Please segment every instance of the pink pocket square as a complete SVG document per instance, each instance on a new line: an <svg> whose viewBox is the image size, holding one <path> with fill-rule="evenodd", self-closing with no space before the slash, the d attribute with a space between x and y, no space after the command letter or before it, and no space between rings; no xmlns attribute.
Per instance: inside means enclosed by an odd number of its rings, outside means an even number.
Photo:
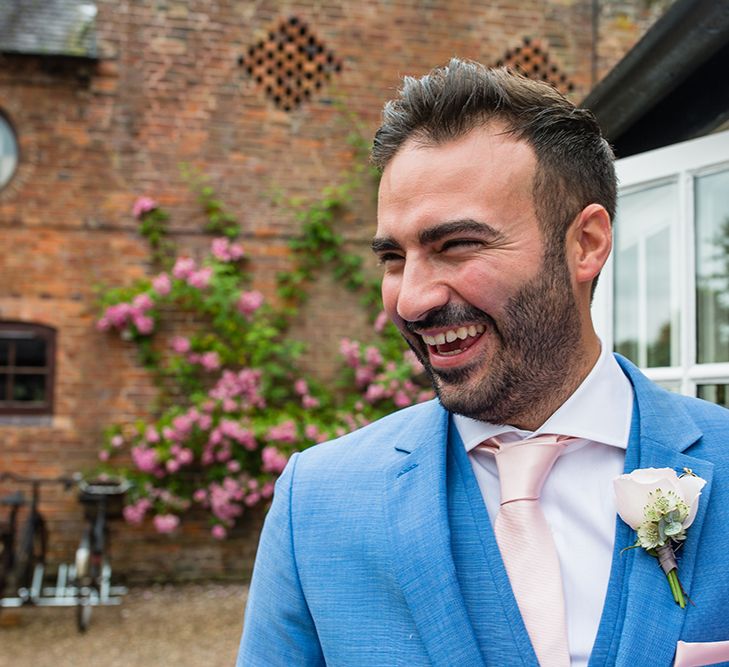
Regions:
<svg viewBox="0 0 729 667"><path fill-rule="evenodd" d="M678 641L677 646L674 667L702 667L726 661L729 661L729 641L705 642L690 642Z"/></svg>

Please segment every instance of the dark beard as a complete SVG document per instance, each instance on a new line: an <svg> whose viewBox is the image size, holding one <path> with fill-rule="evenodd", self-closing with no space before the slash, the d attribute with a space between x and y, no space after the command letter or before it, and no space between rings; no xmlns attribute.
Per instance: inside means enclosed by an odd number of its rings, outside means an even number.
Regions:
<svg viewBox="0 0 729 667"><path fill-rule="evenodd" d="M424 366L442 403L448 410L469 417L498 424L511 424L527 415L549 415L575 390L574 371L582 361L577 354L580 337L580 320L567 269L562 258L546 258L542 269L536 277L524 285L507 303L503 316L498 324L484 312L470 305L449 304L419 321L405 324L408 329L453 328L465 324L480 323L485 326L484 334L494 337L496 345L488 370L484 368L485 361L477 359L469 365L455 369L434 369L430 363L425 347L408 343Z"/></svg>

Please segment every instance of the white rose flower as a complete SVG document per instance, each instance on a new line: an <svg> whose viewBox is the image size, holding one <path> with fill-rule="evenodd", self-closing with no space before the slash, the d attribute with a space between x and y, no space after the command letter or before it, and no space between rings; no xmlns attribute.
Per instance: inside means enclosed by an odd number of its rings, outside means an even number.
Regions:
<svg viewBox="0 0 729 667"><path fill-rule="evenodd" d="M614 480L614 485L617 511L623 521L636 530L646 521L645 508L653 502L650 496L660 489L664 495L672 492L689 507L688 516L681 522L684 530L692 524L695 518L702 489L707 482L701 478L690 474L679 477L673 469L667 468L648 468L636 470L629 474L622 474Z"/></svg>

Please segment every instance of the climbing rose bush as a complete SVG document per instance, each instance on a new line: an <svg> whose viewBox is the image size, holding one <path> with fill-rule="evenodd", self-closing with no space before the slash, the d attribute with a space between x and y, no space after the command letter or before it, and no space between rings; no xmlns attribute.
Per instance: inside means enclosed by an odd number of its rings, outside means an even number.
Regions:
<svg viewBox="0 0 729 667"><path fill-rule="evenodd" d="M126 500L123 517L132 525L151 520L158 533L173 533L191 508L203 509L210 517L211 537L223 540L247 509L271 500L275 482L293 453L362 426L397 409L432 398L432 391L424 386L422 368L412 353L405 351L396 331L382 312L374 321L372 336L377 340L368 344L346 339L341 341L342 372L331 388L324 387L297 369L303 344L287 336L287 317L265 301L263 294L252 288L244 246L228 237L213 238L206 256L174 255L158 274L127 287L106 290L101 297L101 312L96 325L100 332L117 335L139 347L140 357L158 385L159 395L151 420L110 425L99 455L102 474L122 475L135 483ZM151 198L141 198L135 205L134 214L143 225L149 215L158 220L168 217Z"/></svg>

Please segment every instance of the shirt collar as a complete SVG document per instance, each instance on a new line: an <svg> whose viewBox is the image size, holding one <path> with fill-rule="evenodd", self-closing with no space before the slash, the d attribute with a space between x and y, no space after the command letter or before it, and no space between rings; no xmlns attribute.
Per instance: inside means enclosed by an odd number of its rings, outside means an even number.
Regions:
<svg viewBox="0 0 729 667"><path fill-rule="evenodd" d="M602 344L600 356L591 371L575 391L546 421L540 428L533 432L521 430L509 425L495 424L477 420L460 415L452 415L467 452L485 440L509 432L515 432L523 438L549 433L567 435L619 448L626 449L630 433L633 403L633 391L630 383L612 354Z"/></svg>

